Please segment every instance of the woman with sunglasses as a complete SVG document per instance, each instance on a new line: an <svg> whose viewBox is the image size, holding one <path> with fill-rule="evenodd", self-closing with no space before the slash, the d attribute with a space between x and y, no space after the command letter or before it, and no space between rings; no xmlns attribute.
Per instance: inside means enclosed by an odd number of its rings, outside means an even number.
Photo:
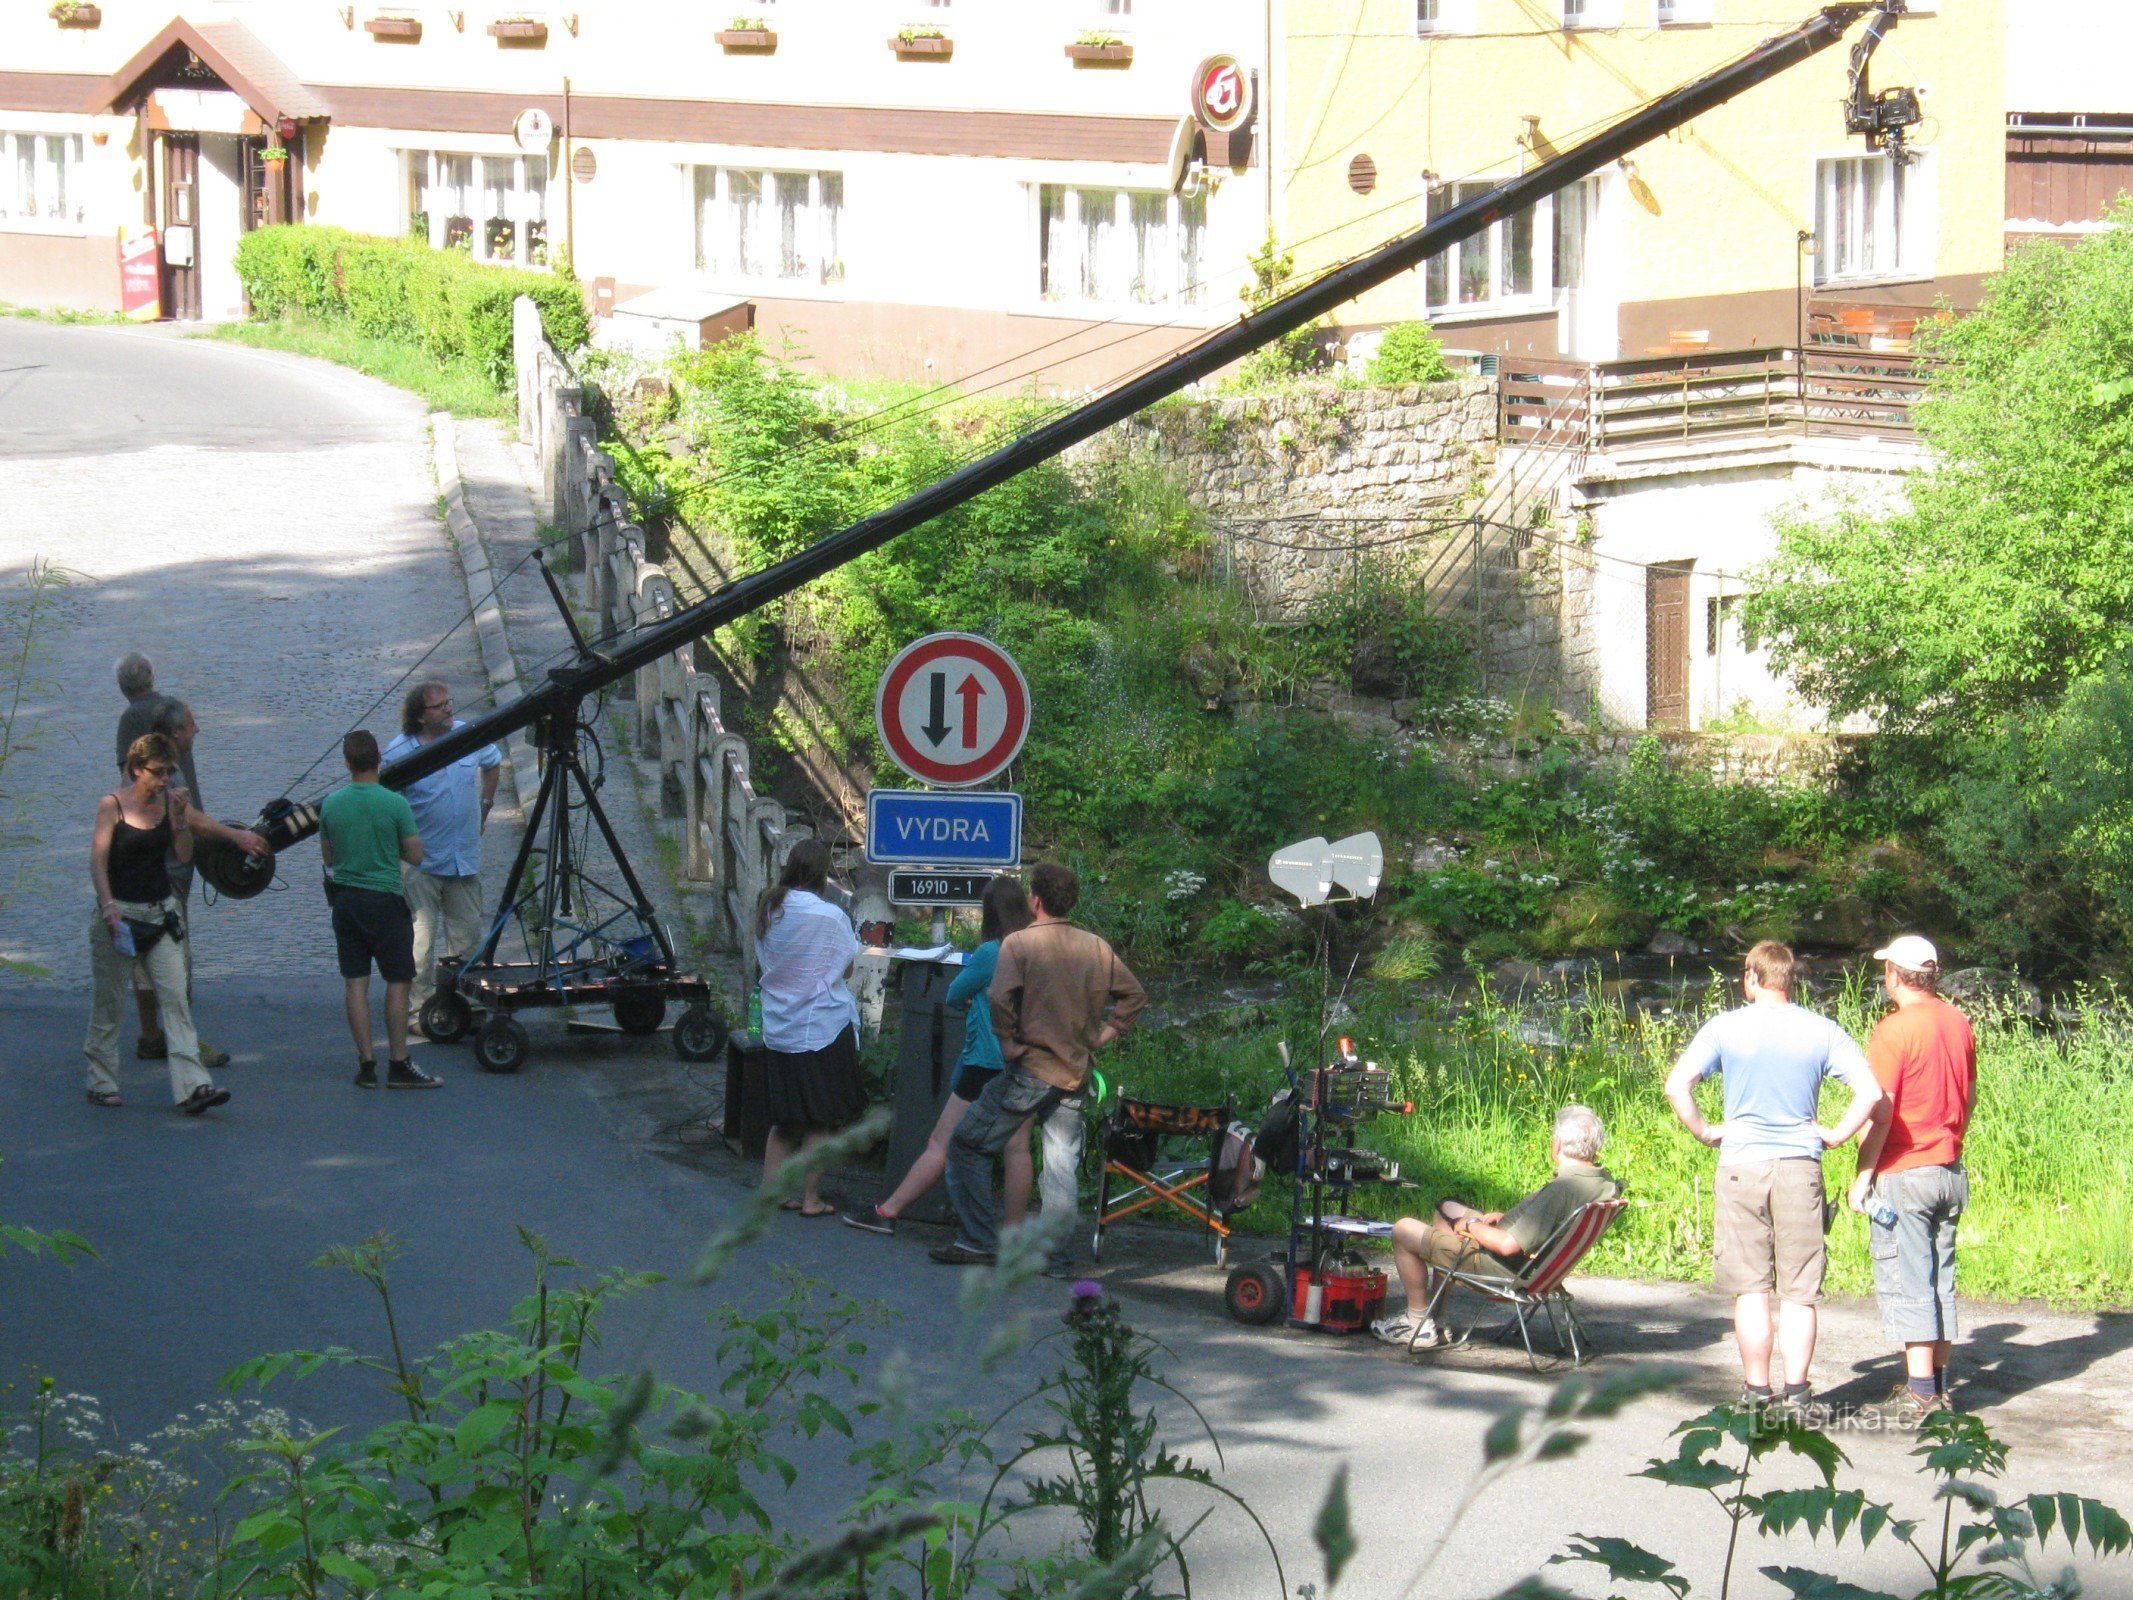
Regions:
<svg viewBox="0 0 2133 1600"><path fill-rule="evenodd" d="M164 734L147 734L132 743L124 760L128 785L100 800L92 833L91 870L98 906L89 930L95 995L84 1052L89 1062L87 1100L103 1108L122 1105L116 1071L120 1019L135 966L146 973L154 988L163 1019L173 1099L179 1109L194 1116L230 1100L229 1091L216 1086L201 1064L187 995L183 913L165 867L166 852L182 863L192 860L194 808L184 787L168 785L179 758L174 743Z"/></svg>

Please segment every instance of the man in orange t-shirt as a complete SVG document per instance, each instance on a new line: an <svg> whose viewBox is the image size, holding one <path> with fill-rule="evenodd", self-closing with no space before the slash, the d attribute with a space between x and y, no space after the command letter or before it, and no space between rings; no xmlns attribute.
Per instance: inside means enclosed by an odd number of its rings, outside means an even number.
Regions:
<svg viewBox="0 0 2133 1600"><path fill-rule="evenodd" d="M1906 1379L1880 1408L1887 1420L1913 1426L1927 1414L1949 1406L1947 1368L1956 1322L1956 1228L1969 1194L1961 1151L1976 1092L1976 1045L1969 1019L1937 994L1939 966L1935 947L1920 935L1903 935L1875 954L1884 964L1883 984L1896 1009L1876 1026L1867 1045L1867 1059L1885 1095L1862 1142L1849 1204L1871 1217L1871 1253L1884 1333L1905 1348Z"/></svg>

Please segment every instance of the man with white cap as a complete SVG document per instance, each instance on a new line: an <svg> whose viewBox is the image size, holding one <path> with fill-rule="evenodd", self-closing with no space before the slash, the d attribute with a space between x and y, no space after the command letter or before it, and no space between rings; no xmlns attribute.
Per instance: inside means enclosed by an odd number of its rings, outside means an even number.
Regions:
<svg viewBox="0 0 2133 1600"><path fill-rule="evenodd" d="M1849 1204L1871 1217L1871 1255L1884 1333L1905 1348L1906 1379L1881 1407L1884 1417L1908 1426L1949 1405L1947 1367L1956 1325L1956 1230L1969 1193L1961 1156L1968 1121L1975 1103L1976 1045L1969 1019L1937 994L1939 965L1936 947L1919 935L1905 934L1874 954L1884 963L1883 984L1896 1009L1876 1026L1867 1045L1867 1058L1884 1095L1862 1140Z"/></svg>

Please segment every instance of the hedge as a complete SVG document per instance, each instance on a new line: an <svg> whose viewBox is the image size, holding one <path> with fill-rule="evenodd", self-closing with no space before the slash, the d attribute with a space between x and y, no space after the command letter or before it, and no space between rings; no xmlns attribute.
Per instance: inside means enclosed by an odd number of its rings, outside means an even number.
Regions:
<svg viewBox="0 0 2133 1600"><path fill-rule="evenodd" d="M561 351L569 352L584 344L588 328L583 292L576 281L549 273L485 265L458 251L438 251L415 239L365 235L333 227L299 224L257 228L237 246L236 263L256 320L274 320L295 315L349 324L361 334L413 343L441 359L470 359L502 390L512 382L511 308L516 297L525 294L537 304L548 339Z"/></svg>

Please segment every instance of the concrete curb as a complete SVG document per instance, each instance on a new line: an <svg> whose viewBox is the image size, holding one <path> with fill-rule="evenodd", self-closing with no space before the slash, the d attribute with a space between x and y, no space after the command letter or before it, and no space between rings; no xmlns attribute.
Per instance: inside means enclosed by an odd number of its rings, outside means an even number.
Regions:
<svg viewBox="0 0 2133 1600"><path fill-rule="evenodd" d="M447 412L435 412L430 417L436 471L447 527L456 544L490 694L498 705L521 694L521 684L496 591L500 588L483 536L468 507L458 461L455 419ZM530 806L539 784L539 761L528 740L521 736L508 739L506 753L521 814Z"/></svg>

